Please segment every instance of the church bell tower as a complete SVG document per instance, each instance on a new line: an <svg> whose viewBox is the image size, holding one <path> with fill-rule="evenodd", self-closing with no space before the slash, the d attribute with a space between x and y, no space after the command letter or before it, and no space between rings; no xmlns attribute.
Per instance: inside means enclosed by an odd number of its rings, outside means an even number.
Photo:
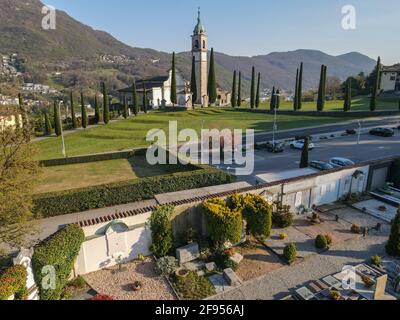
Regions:
<svg viewBox="0 0 400 320"><path fill-rule="evenodd" d="M204 99L207 95L208 77L208 39L205 28L201 22L200 11L199 7L197 24L193 32L192 39L192 54L195 58L196 86L197 84L197 99L193 103L199 104L203 104Z"/></svg>

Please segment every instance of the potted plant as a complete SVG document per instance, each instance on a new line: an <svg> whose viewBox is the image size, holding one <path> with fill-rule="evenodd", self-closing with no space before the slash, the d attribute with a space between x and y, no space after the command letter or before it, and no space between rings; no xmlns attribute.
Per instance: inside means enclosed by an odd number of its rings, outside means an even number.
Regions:
<svg viewBox="0 0 400 320"><path fill-rule="evenodd" d="M333 289L329 291L329 297L333 300L337 301L340 300L341 296L340 294L337 290Z"/></svg>
<svg viewBox="0 0 400 320"><path fill-rule="evenodd" d="M281 240L285 240L289 237L288 236L286 233L282 233L279 235L279 239Z"/></svg>
<svg viewBox="0 0 400 320"><path fill-rule="evenodd" d="M137 260L142 263L144 263L146 258L145 257L143 254L139 253L137 257Z"/></svg>
<svg viewBox="0 0 400 320"><path fill-rule="evenodd" d="M374 281L373 279L367 276L364 276L364 274L361 278L366 287L370 288L371 287L373 286L375 282Z"/></svg>
<svg viewBox="0 0 400 320"><path fill-rule="evenodd" d="M188 276L189 272L188 270L181 268L182 269L178 269L175 273L178 278L184 278Z"/></svg>
<svg viewBox="0 0 400 320"><path fill-rule="evenodd" d="M142 282L140 281L135 281L132 285L132 290L136 292L141 290L143 286Z"/></svg>
<svg viewBox="0 0 400 320"><path fill-rule="evenodd" d="M361 232L361 227L357 225L353 224L351 228L351 232L355 234L360 234Z"/></svg>

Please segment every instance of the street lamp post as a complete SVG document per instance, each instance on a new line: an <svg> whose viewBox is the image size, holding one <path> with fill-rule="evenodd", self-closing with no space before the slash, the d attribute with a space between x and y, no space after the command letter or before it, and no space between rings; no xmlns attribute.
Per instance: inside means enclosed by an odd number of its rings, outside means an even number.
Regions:
<svg viewBox="0 0 400 320"><path fill-rule="evenodd" d="M66 157L66 151L64 137L62 122L61 117L60 118L60 127L61 131L62 147L62 153L64 157L65 159ZM61 114L61 104L63 104L63 100L59 101L59 106L58 104L59 111L60 116Z"/></svg>

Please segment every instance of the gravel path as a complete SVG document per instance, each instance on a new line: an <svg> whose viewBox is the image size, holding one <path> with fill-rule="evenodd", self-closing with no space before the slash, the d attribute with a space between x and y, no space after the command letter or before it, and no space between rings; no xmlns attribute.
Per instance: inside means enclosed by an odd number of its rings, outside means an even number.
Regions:
<svg viewBox="0 0 400 320"><path fill-rule="evenodd" d="M287 266L272 272L260 278L248 282L236 289L212 298L214 300L268 300L279 299L288 294L290 289L296 288L310 280L322 278L328 275L342 271L343 265L351 265L358 264L370 259L371 256L377 254L385 257L385 251L384 246L387 241L390 231L390 225L384 225L379 233L373 232L366 238L359 238L340 243L329 251L323 254L313 256L303 262L293 266Z"/></svg>

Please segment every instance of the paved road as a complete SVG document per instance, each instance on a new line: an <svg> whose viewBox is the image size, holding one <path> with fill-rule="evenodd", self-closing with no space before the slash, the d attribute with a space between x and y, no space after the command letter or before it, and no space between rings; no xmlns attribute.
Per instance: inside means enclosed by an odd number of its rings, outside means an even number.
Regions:
<svg viewBox="0 0 400 320"><path fill-rule="evenodd" d="M400 130L397 130L395 136L390 138L377 137L366 134L361 135L360 145L357 145L357 136L350 136L329 140L315 141L316 148L309 153L310 161L315 160L328 161L333 157L344 157L352 160L357 163L359 162L395 156L400 156ZM298 168L301 156L301 150L293 150L286 146L285 152L280 154L271 154L264 150L256 150L255 155L255 170L252 176L239 176L238 180L247 182L254 184L256 175L264 173L284 171ZM232 173L234 166L223 165L218 167Z"/></svg>

